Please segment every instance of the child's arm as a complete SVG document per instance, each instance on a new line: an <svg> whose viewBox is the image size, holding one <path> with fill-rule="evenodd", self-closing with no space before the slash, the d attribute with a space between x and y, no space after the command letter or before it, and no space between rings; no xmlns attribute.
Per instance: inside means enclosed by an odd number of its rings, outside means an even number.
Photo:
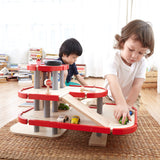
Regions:
<svg viewBox="0 0 160 160"><path fill-rule="evenodd" d="M121 89L116 75L106 75L105 78L107 78L110 88L111 92L117 106L114 111L114 115L117 120L119 121L120 117L123 116L122 121L122 123L123 125L126 119L127 116L130 121L131 119L129 112L128 105L124 97Z"/></svg>
<svg viewBox="0 0 160 160"><path fill-rule="evenodd" d="M132 87L129 93L127 100L126 100L128 105L130 106L134 106L133 105L136 101L139 94L144 81L144 79L142 78L136 78L133 83Z"/></svg>
<svg viewBox="0 0 160 160"><path fill-rule="evenodd" d="M86 86L88 85L85 81L83 77L79 74L75 75L75 76L77 80L78 80L81 85Z"/></svg>
<svg viewBox="0 0 160 160"><path fill-rule="evenodd" d="M64 81L64 87L65 85L66 79L68 74L68 70L64 70L64 79L63 77Z"/></svg>

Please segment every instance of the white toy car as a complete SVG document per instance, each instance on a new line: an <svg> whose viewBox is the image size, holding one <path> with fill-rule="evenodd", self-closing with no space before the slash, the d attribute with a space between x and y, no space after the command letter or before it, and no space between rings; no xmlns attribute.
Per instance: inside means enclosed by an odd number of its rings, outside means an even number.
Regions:
<svg viewBox="0 0 160 160"><path fill-rule="evenodd" d="M59 115L57 119L58 122L64 122L68 121L69 117L66 115Z"/></svg>

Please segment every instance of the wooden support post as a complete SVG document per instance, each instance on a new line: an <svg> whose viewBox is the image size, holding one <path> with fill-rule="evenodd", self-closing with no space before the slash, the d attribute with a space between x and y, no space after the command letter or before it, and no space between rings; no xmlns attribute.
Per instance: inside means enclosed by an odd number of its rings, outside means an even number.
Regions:
<svg viewBox="0 0 160 160"><path fill-rule="evenodd" d="M101 136L97 136L97 133L94 132L93 131L89 140L89 146L98 146L105 147L106 146L107 138L107 134L101 134Z"/></svg>

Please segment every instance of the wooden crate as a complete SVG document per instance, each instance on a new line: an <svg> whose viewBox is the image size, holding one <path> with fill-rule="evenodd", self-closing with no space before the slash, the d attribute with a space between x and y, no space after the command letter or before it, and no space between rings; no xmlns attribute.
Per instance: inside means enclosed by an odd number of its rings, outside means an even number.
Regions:
<svg viewBox="0 0 160 160"><path fill-rule="evenodd" d="M151 72L146 72L146 78L142 87L143 88L157 88L157 74L158 76L157 71L149 71Z"/></svg>

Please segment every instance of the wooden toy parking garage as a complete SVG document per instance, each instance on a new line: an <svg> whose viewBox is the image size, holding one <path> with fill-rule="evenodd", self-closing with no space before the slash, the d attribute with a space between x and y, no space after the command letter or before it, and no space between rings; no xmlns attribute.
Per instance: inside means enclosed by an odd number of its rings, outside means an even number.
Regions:
<svg viewBox="0 0 160 160"><path fill-rule="evenodd" d="M51 137L55 137L60 136L67 130L76 130L83 131L92 132L92 135L89 141L89 145L101 145L105 146L107 139L107 134L114 134L118 135L127 134L133 133L137 128L137 113L135 108L134 113L131 117L133 119L126 125L122 125L114 118L113 113L114 108L117 105L109 104L102 104L103 99L107 94L107 90L103 88L99 87L91 86L86 86L82 88L81 86L64 86L64 71L68 69L69 65L59 65L53 66L42 64L32 64L27 66L28 70L34 71L34 87L24 88L19 91L18 94L19 97L27 99L34 99L34 106L18 115L18 121L20 121L11 127L11 131L16 134L28 135L29 136ZM78 99L84 99L93 98L97 99L97 107L92 107L88 106ZM70 108L69 110L58 110L58 106L59 102L61 102L69 104ZM71 124L70 121L72 116L77 115L80 117L80 124ZM64 123L56 120L61 115L67 115L70 119ZM60 75L60 81L58 81L58 75ZM98 144L102 142L104 144Z"/></svg>

